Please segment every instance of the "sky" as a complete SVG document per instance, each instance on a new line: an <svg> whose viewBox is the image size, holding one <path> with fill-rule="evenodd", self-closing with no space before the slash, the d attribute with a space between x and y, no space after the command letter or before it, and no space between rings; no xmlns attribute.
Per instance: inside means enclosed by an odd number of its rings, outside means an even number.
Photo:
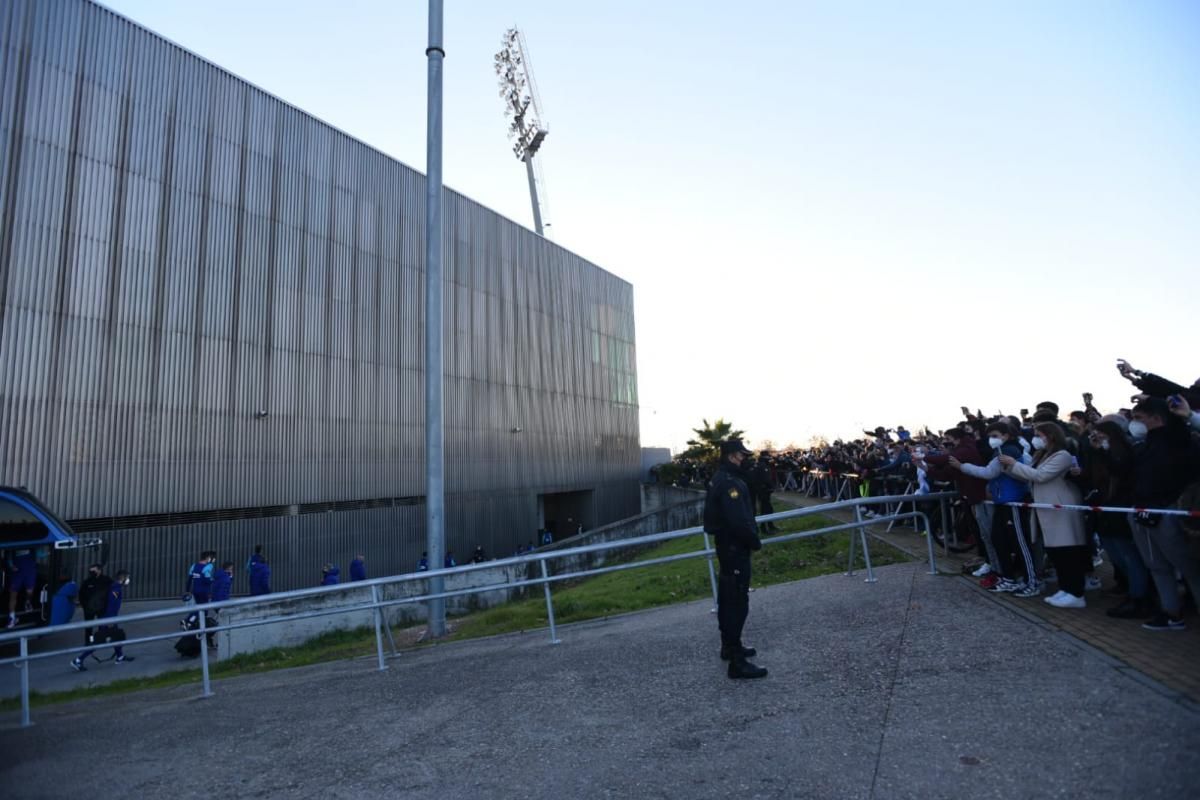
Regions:
<svg viewBox="0 0 1200 800"><path fill-rule="evenodd" d="M491 60L505 30L515 24L525 33L549 133L541 153L552 239L634 285L642 445L681 449L701 420L731 419L753 446L806 444L812 436L845 437L875 425L944 428L960 418L959 406L1011 413L1050 398L1069 411L1090 390L1103 411L1128 405L1132 388L1114 369L1118 357L1187 385L1200 376L1194 333L1200 277L1200 4L1191 0L910 2L791 2L448 0L446 13L444 183L519 223L533 227L524 167L512 154ZM106 0L106 5L418 170L425 165L427 4L418 0Z"/></svg>

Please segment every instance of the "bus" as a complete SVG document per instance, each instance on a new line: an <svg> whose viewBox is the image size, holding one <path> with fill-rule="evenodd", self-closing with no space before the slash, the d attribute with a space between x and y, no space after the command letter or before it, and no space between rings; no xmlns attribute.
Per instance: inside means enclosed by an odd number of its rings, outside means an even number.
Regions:
<svg viewBox="0 0 1200 800"><path fill-rule="evenodd" d="M92 562L104 563L103 541L97 537L76 535L66 523L25 488L0 486L0 621L0 630L44 626L50 622L51 599L60 586L63 578L78 579ZM10 622L10 611L16 614L15 623Z"/></svg>

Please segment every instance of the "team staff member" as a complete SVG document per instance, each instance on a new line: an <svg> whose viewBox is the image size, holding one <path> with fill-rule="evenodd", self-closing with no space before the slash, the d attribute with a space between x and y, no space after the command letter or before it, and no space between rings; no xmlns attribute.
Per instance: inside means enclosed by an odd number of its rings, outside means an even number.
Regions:
<svg viewBox="0 0 1200 800"><path fill-rule="evenodd" d="M728 676L735 679L761 678L767 676L767 670L750 663L747 658L756 654L756 650L742 646L741 637L749 606L749 589L751 577L751 552L761 549L754 517L754 499L743 476L741 464L750 453L739 439L722 442L720 465L710 484L704 505L704 530L714 537L720 572L718 583L718 621L722 639L721 658L729 661Z"/></svg>

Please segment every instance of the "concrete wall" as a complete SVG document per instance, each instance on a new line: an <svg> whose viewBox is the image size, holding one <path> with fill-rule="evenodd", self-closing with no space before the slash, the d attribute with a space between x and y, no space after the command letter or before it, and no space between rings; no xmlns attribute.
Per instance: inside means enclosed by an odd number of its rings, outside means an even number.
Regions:
<svg viewBox="0 0 1200 800"><path fill-rule="evenodd" d="M328 632L374 625L372 612L359 610L342 612L288 622L220 632L221 656L226 657L278 647L297 646ZM509 565L446 577L446 591L475 587L498 585L497 590L446 599L448 613L458 615L488 608L526 596L527 587L505 588L504 584L524 580L530 568L526 565ZM221 624L227 624L320 610L331 610L371 602L370 587L355 588L350 583L345 591L314 597L283 599L250 608L231 608L221 613ZM426 607L422 602L385 609L387 621L394 626L414 624L426 618ZM418 596L428 591L427 580L415 580L380 587L380 595L384 600Z"/></svg>
<svg viewBox="0 0 1200 800"><path fill-rule="evenodd" d="M640 478L643 483L651 481L650 470L656 466L668 463L672 460L670 448L660 447L641 447L641 471Z"/></svg>
<svg viewBox="0 0 1200 800"><path fill-rule="evenodd" d="M703 493L689 492L693 497L648 511L640 515L565 539L543 548L544 552L628 539L701 525L704 497ZM550 562L551 573L559 573L581 570L630 557L647 548L636 546L614 550L566 557Z"/></svg>
<svg viewBox="0 0 1200 800"><path fill-rule="evenodd" d="M541 549L545 552L621 540L700 525L704 498L703 493L671 487L644 487L652 490L649 494L654 503L674 497L676 501L639 515L568 538ZM283 646L296 646L330 631L347 630L373 625L373 614L365 611L346 611L303 620L222 632L220 646L223 657ZM535 565L522 564L497 567L449 577L446 581L447 590L494 585L500 587L485 593L447 599L448 613L463 614L492 607L531 595L528 587L508 588L504 586L541 572ZM222 615L222 624L300 613L318 609L336 609L370 601L370 589L350 586L346 591L322 596L276 601L251 608L226 610ZM605 552L567 557L550 562L550 573L555 574L582 570L627 558L645 549L637 546ZM423 603L393 607L387 610L387 619L391 625L413 624L425 619L426 609ZM381 596L387 599L415 596L427 592L426 581L409 581L381 587Z"/></svg>
<svg viewBox="0 0 1200 800"><path fill-rule="evenodd" d="M700 502L702 506L705 495L703 491L667 485L644 483L641 486L641 509L643 513L664 507L689 502Z"/></svg>

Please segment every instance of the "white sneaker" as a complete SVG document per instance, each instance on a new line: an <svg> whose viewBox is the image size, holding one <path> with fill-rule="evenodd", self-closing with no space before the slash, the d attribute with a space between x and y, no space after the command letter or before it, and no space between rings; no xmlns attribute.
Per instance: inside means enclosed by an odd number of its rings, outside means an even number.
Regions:
<svg viewBox="0 0 1200 800"><path fill-rule="evenodd" d="M984 563L977 569L971 573L973 577L981 578L993 572L991 565L987 563Z"/></svg>
<svg viewBox="0 0 1200 800"><path fill-rule="evenodd" d="M1066 593L1061 590L1050 596L1044 598L1044 602L1049 604L1054 600L1056 600Z"/></svg>
<svg viewBox="0 0 1200 800"><path fill-rule="evenodd" d="M17 618L15 614L10 614L7 626L8 629L14 629L17 625Z"/></svg>
<svg viewBox="0 0 1200 800"><path fill-rule="evenodd" d="M1085 608L1087 604L1085 598L1075 596L1064 592L1059 595L1048 599L1049 604L1060 608Z"/></svg>
<svg viewBox="0 0 1200 800"><path fill-rule="evenodd" d="M1102 589L1102 583L1099 578L1092 576L1087 576L1085 583L1085 591L1096 591Z"/></svg>

